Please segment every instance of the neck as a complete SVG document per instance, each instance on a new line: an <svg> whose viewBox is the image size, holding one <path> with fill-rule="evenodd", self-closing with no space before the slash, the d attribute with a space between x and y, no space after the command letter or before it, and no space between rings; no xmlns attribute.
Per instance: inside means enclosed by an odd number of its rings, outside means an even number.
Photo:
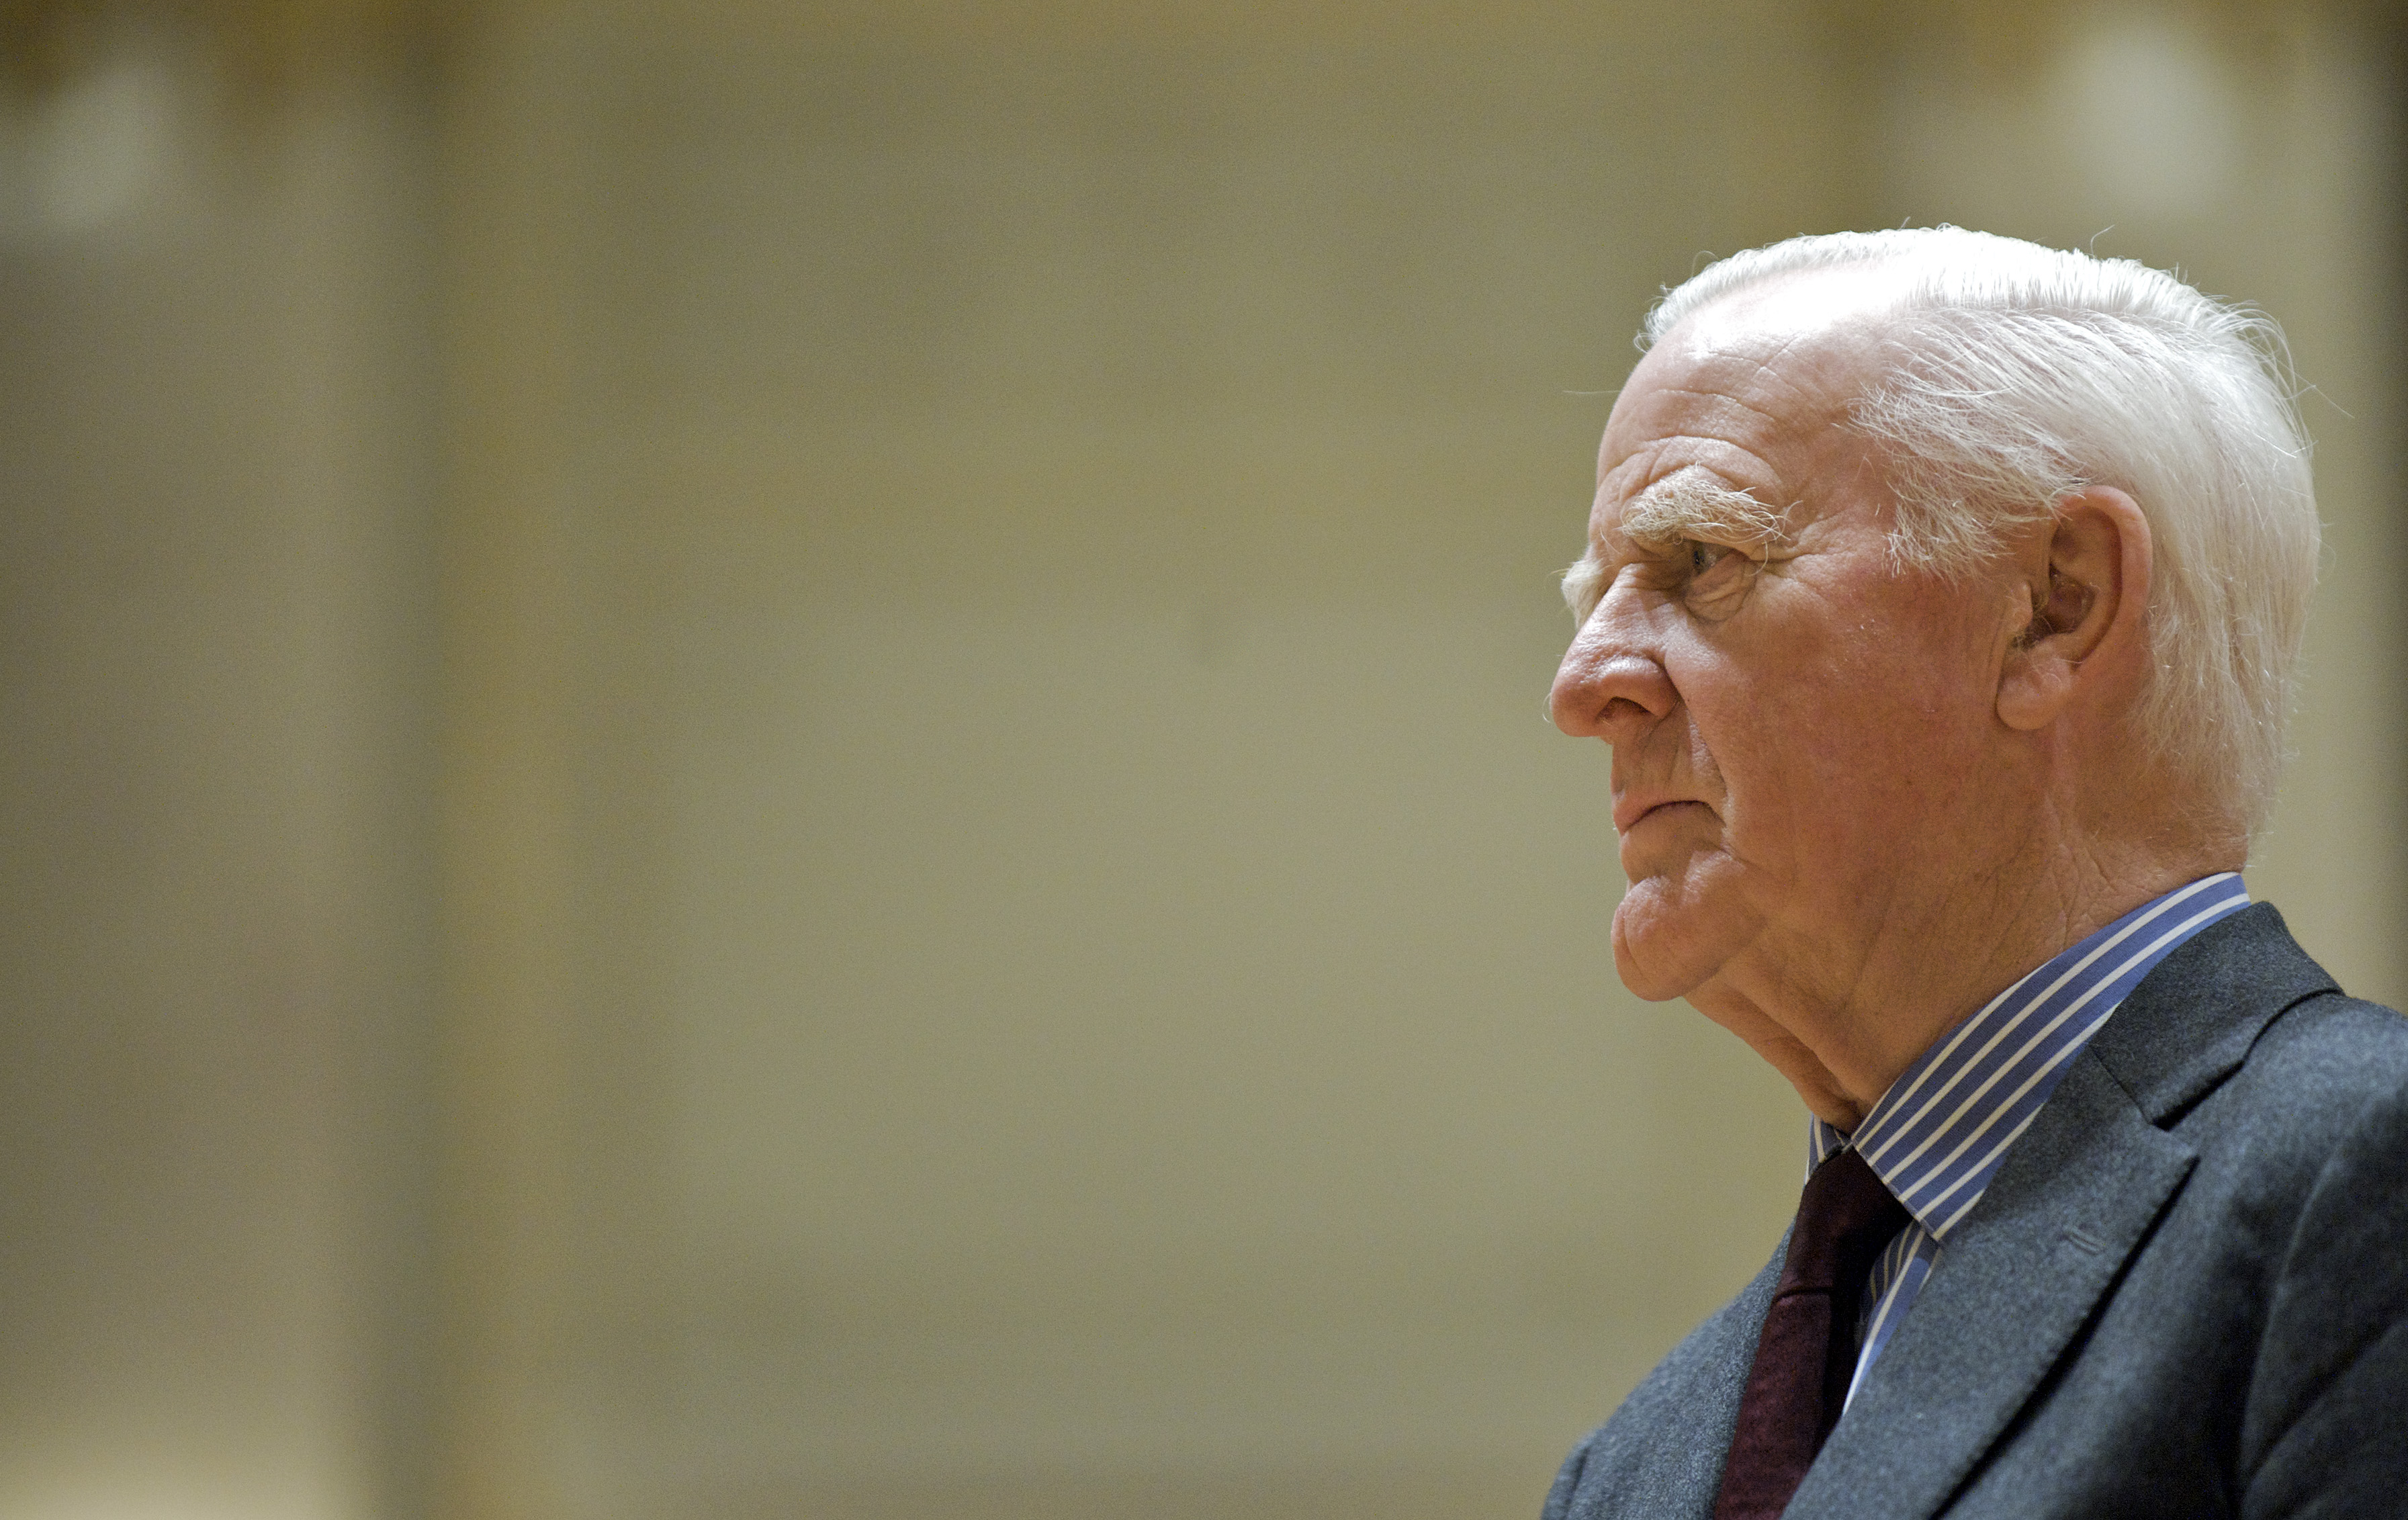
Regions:
<svg viewBox="0 0 2408 1520"><path fill-rule="evenodd" d="M2014 982L2099 928L2166 892L2215 871L2240 868L2239 852L2214 849L2149 850L2126 842L2110 849L2095 839L2080 850L2057 847L2041 869L1988 875L1981 888L1950 895L1934 907L1885 901L1855 944L1835 946L1830 925L1801 925L1796 934L1769 930L1758 947L1769 954L1741 957L1690 995L1692 1005L1737 1034L1793 1083L1811 1111L1842 1131L1852 1131L1901 1072L1944 1034Z"/></svg>

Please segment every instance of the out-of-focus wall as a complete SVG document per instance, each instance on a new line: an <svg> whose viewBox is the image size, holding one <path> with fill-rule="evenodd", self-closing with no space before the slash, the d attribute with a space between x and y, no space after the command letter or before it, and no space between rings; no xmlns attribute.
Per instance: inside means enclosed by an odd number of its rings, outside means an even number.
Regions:
<svg viewBox="0 0 2408 1520"><path fill-rule="evenodd" d="M0 94L0 1513L13 1520L351 1520L423 1512L424 1363L432 1310L424 1162L434 982L431 126L426 83L375 72L307 80L271 111L228 96L194 34L166 26L93 35L58 87Z"/></svg>
<svg viewBox="0 0 2408 1520"><path fill-rule="evenodd" d="M2172 264L2286 321L2304 380L2331 545L2291 784L2252 879L2358 992L2401 1001L2401 615L2382 584L2400 541L2396 69L2359 19L2305 7L1531 6L711 5L428 7L440 67L306 42L402 4L221 7L55 55L0 101L0 806L7 1102L0 1110L0 1516L1529 1515L1566 1445L1769 1251L1796 1197L1800 1110L1784 1083L1683 1005L1637 1005L1612 981L1606 753L1547 728L1541 703L1568 629L1551 575L1579 551L1596 437L1652 294L1717 253L1807 229L1950 220Z"/></svg>
<svg viewBox="0 0 2408 1520"><path fill-rule="evenodd" d="M1594 439L1646 300L1699 257L1807 229L1957 218L2157 260L2297 317L2300 365L2366 423L2315 409L2337 552L2293 793L2258 878L2358 987L2398 997L2396 821L2397 636L2372 586L2388 516L2392 294L2386 97L2342 22L2308 13L2030 14L2018 31L1914 10L1867 18L1771 5L1503 15L1126 17L1039 5L1002 21L944 7L840 18L728 6L702 20L633 4L579 23L495 22L477 117L493 165L474 203L500 301L468 323L480 454L495 462L477 532L522 568L484 586L494 627L525 614L478 728L494 761L468 796L516 794L539 855L475 852L478 892L511 879L537 934L492 961L495 1025L527 1032L495 1112L547 1115L527 1182L494 1190L497 1325L545 1315L545 1332L481 1368L472 1392L521 1423L471 1422L462 1489L595 1514L1527 1513L1566 1443L1763 1257L1795 1197L1799 1108L1784 1087L1684 1007L1641 1008L1614 986L1602 928L1615 893L1601 750L1565 742L1537 714L1565 629L1546 575L1578 551Z"/></svg>
<svg viewBox="0 0 2408 1520"><path fill-rule="evenodd" d="M496 1117L555 1113L559 1192L493 1205L497 1250L524 1253L563 1372L497 1355L477 1388L525 1424L470 1422L466 1491L514 1495L533 1469L579 1513L1526 1513L1570 1441L1771 1243L1796 1183L1795 1101L1694 1015L1631 1003L1600 948L1615 889L1602 753L1565 742L1541 711L1566 625L1552 575L1579 552L1596 436L1654 289L1722 250L1844 219L1850 182L1811 16L1764 5L1706 17L1623 8L1504 20L1469 6L1411 18L1128 18L1058 8L955 35L939 9L817 26L771 7L495 23L475 120L492 136L467 222L505 256L480 278L512 295L467 320L469 422L500 481L461 509L526 567L490 605L537 609L552 681L479 705L493 789L523 786L527 755L553 766L519 900L556 933L557 960L493 958L493 984L539 977L552 1004ZM480 894L514 867L463 840ZM495 992L496 1028L532 1013Z"/></svg>

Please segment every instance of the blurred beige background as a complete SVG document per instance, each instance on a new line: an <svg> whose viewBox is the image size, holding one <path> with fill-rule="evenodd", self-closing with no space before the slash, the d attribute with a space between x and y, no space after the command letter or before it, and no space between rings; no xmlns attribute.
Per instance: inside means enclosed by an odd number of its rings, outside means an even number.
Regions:
<svg viewBox="0 0 2408 1520"><path fill-rule="evenodd" d="M1624 995L1602 938L1616 892L1602 750L1555 735L1540 706L1568 628L1551 576L1579 552L1596 438L1647 301L1703 258L1806 230L1950 221L2167 265L2286 322L2315 435L2329 548L2289 786L2249 879L2356 993L2408 1002L2404 817L2399 26L2388 10L2318 5L996 5L17 4L0 7L0 1520L1010 1516L1533 1516L1561 1454L1680 1333L1759 1266L1795 1201L1802 1111L1786 1087L1690 1011Z"/></svg>

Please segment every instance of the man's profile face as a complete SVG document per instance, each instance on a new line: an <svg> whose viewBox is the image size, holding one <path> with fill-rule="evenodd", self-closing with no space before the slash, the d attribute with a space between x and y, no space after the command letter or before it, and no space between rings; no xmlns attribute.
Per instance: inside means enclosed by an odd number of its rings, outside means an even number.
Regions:
<svg viewBox="0 0 2408 1520"><path fill-rule="evenodd" d="M1558 673L1551 701L1559 727L1611 742L1613 819L1629 888L1613 918L1617 970L1641 997L1664 999L1726 985L1761 1001L1843 994L1891 930L1911 934L1934 899L1993 856L2007 870L2013 854L1985 764L1995 743L1997 677L2010 611L2005 592L1895 568L1885 543L1893 517L1882 463L1844 422L1876 350L1865 322L1834 316L1834 297L1808 282L1721 303L1689 318L1649 351L1618 398L1603 438L1587 553L1572 580L1586 614Z"/></svg>

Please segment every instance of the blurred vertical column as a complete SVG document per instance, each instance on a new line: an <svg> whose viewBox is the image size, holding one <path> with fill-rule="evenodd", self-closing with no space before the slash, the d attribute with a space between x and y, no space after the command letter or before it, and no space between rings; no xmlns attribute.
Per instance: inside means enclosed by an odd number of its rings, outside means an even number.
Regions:
<svg viewBox="0 0 2408 1520"><path fill-rule="evenodd" d="M434 967L430 92L407 16L352 6L165 7L10 6L0 21L0 1514L338 1520L423 1510L423 1345L431 1310L425 1165Z"/></svg>
<svg viewBox="0 0 2408 1520"><path fill-rule="evenodd" d="M563 71L548 65L547 38L559 31L544 6L494 3L463 13L449 55L442 142L446 494L439 532L442 637L440 823L445 1007L439 1055L443 1098L439 1225L441 1344L433 1470L436 1513L464 1520L534 1520L564 1512L553 1442L568 1306L563 1302L572 892L572 660L566 497L567 388L574 360L559 260L565 251Z"/></svg>

